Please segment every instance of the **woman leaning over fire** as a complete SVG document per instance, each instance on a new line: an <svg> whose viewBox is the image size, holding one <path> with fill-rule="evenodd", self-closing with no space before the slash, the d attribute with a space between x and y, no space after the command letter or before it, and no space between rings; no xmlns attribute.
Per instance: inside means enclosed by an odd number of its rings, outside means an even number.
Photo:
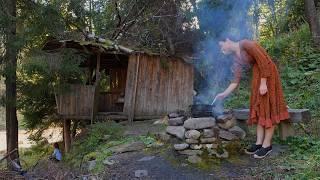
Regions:
<svg viewBox="0 0 320 180"><path fill-rule="evenodd" d="M254 154L254 158L263 158L269 154L272 150L272 138L276 125L280 123L280 121L288 119L289 115L286 103L284 97L278 71L275 64L272 61L270 57L262 47L257 42L249 40L244 40L237 42L227 39L224 41L220 41L219 43L221 50L224 54L234 54L234 79L226 90L215 97L218 99L223 99L236 89L240 82L242 67L244 66L251 65L253 73L250 102L250 115L248 121L248 125L257 124L257 129L256 133L257 135L256 143L247 149L246 150L246 154Z"/></svg>

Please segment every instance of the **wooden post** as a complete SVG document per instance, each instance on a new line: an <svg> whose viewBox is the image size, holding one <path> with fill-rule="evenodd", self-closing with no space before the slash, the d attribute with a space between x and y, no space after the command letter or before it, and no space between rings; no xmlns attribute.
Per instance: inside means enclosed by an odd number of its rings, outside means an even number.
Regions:
<svg viewBox="0 0 320 180"><path fill-rule="evenodd" d="M100 75L100 67L101 57L101 53L100 51L97 55L96 73L96 81L94 85L93 100L92 105L91 119L91 123L92 125L95 119L98 107L99 91Z"/></svg>
<svg viewBox="0 0 320 180"><path fill-rule="evenodd" d="M140 59L140 53L137 57L136 70L135 68L134 79L133 90L131 102L131 106L129 110L128 119L131 124L133 123L135 107L136 105L136 97L138 82L139 73Z"/></svg>
<svg viewBox="0 0 320 180"><path fill-rule="evenodd" d="M285 140L288 138L286 137L294 136L294 128L293 123L288 120L286 121L281 121L278 127L279 127L279 132L280 138L281 140Z"/></svg>
<svg viewBox="0 0 320 180"><path fill-rule="evenodd" d="M69 119L64 119L64 125L63 129L64 135L64 140L65 152L69 152L71 148L71 129L70 131L71 125L71 120Z"/></svg>

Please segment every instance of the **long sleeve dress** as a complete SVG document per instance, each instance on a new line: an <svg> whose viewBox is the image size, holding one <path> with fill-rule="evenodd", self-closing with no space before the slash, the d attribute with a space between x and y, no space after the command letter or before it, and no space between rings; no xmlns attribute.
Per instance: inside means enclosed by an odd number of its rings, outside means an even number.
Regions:
<svg viewBox="0 0 320 180"><path fill-rule="evenodd" d="M283 92L279 75L277 68L267 53L257 42L248 40L241 40L240 43L240 57L236 56L234 63L234 82L239 83L241 76L242 68L245 66L251 65L253 73L251 88L250 105L250 112L248 122L249 125L258 124L266 128L271 127L279 123L283 120L289 119L289 115ZM259 91L261 78L266 78L268 91L265 95L261 95Z"/></svg>

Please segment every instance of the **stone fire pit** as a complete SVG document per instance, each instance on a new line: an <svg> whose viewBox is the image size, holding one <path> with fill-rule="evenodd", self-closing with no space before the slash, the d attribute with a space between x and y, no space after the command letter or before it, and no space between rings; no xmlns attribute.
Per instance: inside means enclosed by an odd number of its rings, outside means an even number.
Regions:
<svg viewBox="0 0 320 180"><path fill-rule="evenodd" d="M236 118L229 112L214 118L215 117L188 118L184 115L180 113L169 113L168 127L166 128L166 132L171 135L172 138L178 138L181 142L173 145L173 148L180 154L188 156L188 161L191 163L196 163L201 161L201 155L206 151L209 156L214 156L218 158L228 158L229 154L225 147L229 142L239 140L245 138L246 134L245 131L236 125Z"/></svg>

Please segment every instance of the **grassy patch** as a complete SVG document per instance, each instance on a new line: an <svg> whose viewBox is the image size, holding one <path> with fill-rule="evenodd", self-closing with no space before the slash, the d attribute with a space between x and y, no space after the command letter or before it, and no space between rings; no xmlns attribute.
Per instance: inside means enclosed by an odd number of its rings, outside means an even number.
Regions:
<svg viewBox="0 0 320 180"><path fill-rule="evenodd" d="M64 157L64 162L70 165L75 168L79 168L84 165L87 161L94 160L96 161L96 166L92 171L95 173L101 172L104 168L103 161L112 155L110 148L114 146L130 142L137 141L141 141L148 146L152 145L156 142L153 137L148 135L144 136L131 137L127 137L123 135L124 127L115 123L111 122L109 123L99 123L95 124L89 128L88 134L82 139L78 141L73 144L71 152L67 154L65 158Z"/></svg>

